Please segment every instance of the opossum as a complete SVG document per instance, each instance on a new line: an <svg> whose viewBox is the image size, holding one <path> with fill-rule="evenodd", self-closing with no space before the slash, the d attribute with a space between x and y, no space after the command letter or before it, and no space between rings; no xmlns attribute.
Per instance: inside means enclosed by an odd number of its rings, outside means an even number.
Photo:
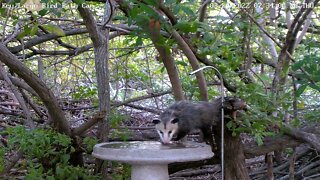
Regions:
<svg viewBox="0 0 320 180"><path fill-rule="evenodd" d="M189 133L194 130L199 129L201 130L203 136L203 140L213 148L214 144L213 137L212 126L215 126L219 123L221 123L221 98L218 98L211 102L206 102L202 101L198 102L184 101L180 101L176 102L169 107L162 113L160 114L159 119L154 119L153 122L163 144L168 144L171 140L178 141L185 137ZM234 114L237 110L245 109L246 105L244 101L238 98L232 97L224 97L224 105L225 113L232 118L236 118ZM214 133L220 133L219 131Z"/></svg>
<svg viewBox="0 0 320 180"><path fill-rule="evenodd" d="M168 144L171 140L178 141L185 137L188 133L199 128L203 134L203 138L208 144L212 145L213 143L212 131L211 128L214 122L214 117L217 113L213 103L205 102L200 102L196 103L189 101L178 101L173 104L162 113L160 114L159 119L152 120L163 144Z"/></svg>

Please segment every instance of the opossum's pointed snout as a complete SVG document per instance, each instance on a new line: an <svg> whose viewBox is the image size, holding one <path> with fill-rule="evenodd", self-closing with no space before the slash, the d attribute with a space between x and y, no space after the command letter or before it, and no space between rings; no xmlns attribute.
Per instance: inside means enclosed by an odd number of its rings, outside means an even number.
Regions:
<svg viewBox="0 0 320 180"><path fill-rule="evenodd" d="M162 141L160 142L164 145L166 145L170 144L170 141Z"/></svg>

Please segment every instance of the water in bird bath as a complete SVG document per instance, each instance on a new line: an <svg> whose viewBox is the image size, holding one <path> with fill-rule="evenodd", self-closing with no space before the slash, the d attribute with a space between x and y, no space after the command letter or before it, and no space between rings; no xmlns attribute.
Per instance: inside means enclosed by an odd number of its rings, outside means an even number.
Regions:
<svg viewBox="0 0 320 180"><path fill-rule="evenodd" d="M192 148L196 148L200 146L198 144L182 143L174 143L163 145L163 144L159 142L149 141L133 141L131 142L117 142L106 144L100 147L106 148L121 149L149 149L156 150L173 149Z"/></svg>

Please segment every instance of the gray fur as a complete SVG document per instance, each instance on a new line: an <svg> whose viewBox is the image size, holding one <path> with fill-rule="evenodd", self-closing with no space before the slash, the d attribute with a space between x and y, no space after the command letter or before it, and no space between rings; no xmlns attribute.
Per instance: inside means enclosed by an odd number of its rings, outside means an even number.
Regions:
<svg viewBox="0 0 320 180"><path fill-rule="evenodd" d="M211 128L213 124L217 119L218 109L214 107L216 105L211 102L200 102L196 103L189 101L178 101L173 104L164 111L160 116L160 121L164 124L168 126L168 123L171 123L172 120L178 118L178 129L176 133L176 137L177 138L173 139L177 141L183 138L189 133L194 130L199 129L202 131L204 140L208 143L212 145L213 142L212 137L212 132Z"/></svg>
<svg viewBox="0 0 320 180"><path fill-rule="evenodd" d="M201 101L202 102L180 101L176 102L169 107L162 113L160 115L159 120L154 120L154 124L163 123L164 127L174 127L172 122L177 121L178 125L178 129L175 132L176 138L172 139L177 141L185 137L189 133L194 130L200 129L203 135L204 141L212 146L214 145L213 138L212 126L215 126L219 124L221 120L221 98L218 98L211 102L207 102ZM238 110L245 109L246 103L239 98L233 97L225 97L224 105L225 113L229 114ZM166 132L170 132L167 129ZM220 133L219 131L215 133Z"/></svg>
<svg viewBox="0 0 320 180"><path fill-rule="evenodd" d="M207 127L212 125L214 115L218 112L213 112L216 110L213 103L206 102L202 102L196 103L188 101L178 101L173 104L163 112L160 116L160 120L165 124L171 120L175 118L179 119L178 125L179 123L179 129L181 129L189 131L194 129L198 129L203 127Z"/></svg>

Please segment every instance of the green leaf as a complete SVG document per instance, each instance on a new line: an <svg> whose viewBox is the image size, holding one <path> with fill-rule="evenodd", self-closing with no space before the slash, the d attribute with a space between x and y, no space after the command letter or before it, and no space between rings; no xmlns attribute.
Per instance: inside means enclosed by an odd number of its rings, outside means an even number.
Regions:
<svg viewBox="0 0 320 180"><path fill-rule="evenodd" d="M166 5L175 5L176 4L176 0L167 0L163 3Z"/></svg>
<svg viewBox="0 0 320 180"><path fill-rule="evenodd" d="M262 97L267 97L268 95L264 93L257 92L256 94L261 96Z"/></svg>
<svg viewBox="0 0 320 180"><path fill-rule="evenodd" d="M175 7L174 5L173 12L174 14L178 14L181 8L181 7L178 3Z"/></svg>
<svg viewBox="0 0 320 180"><path fill-rule="evenodd" d="M7 15L6 10L5 8L0 8L0 13L2 17L5 17Z"/></svg>
<svg viewBox="0 0 320 180"><path fill-rule="evenodd" d="M320 74L319 75L315 75L311 78L315 81L318 82L320 81Z"/></svg>
<svg viewBox="0 0 320 180"><path fill-rule="evenodd" d="M30 33L31 36L35 35L38 31L39 27L38 28L38 24L35 25L31 28Z"/></svg>
<svg viewBox="0 0 320 180"><path fill-rule="evenodd" d="M264 81L270 81L270 77L268 75L264 74L260 74L259 77Z"/></svg>
<svg viewBox="0 0 320 180"><path fill-rule="evenodd" d="M131 26L133 23L132 17L129 15L128 20L128 26Z"/></svg>
<svg viewBox="0 0 320 180"><path fill-rule="evenodd" d="M140 8L136 7L135 7L131 9L129 13L129 17L134 18L136 18L140 10Z"/></svg>
<svg viewBox="0 0 320 180"><path fill-rule="evenodd" d="M157 4L156 0L144 0L145 3L152 6L156 6Z"/></svg>
<svg viewBox="0 0 320 180"><path fill-rule="evenodd" d="M125 20L128 19L124 16L119 15L115 15L113 18L113 19L120 20Z"/></svg>
<svg viewBox="0 0 320 180"><path fill-rule="evenodd" d="M150 19L151 16L152 17L158 17L158 15L151 7L144 4L140 4L140 11L142 11L148 14Z"/></svg>
<svg viewBox="0 0 320 180"><path fill-rule="evenodd" d="M43 9L41 10L37 13L41 16L45 16L48 11L47 9Z"/></svg>
<svg viewBox="0 0 320 180"><path fill-rule="evenodd" d="M263 142L262 136L259 135L255 135L255 139L259 147L260 146L264 143Z"/></svg>
<svg viewBox="0 0 320 180"><path fill-rule="evenodd" d="M165 71L165 67L163 66L160 70L161 74L162 73Z"/></svg>
<svg viewBox="0 0 320 180"><path fill-rule="evenodd" d="M150 17L150 15L146 16L146 15L139 14L135 19L135 20L138 26L139 25L140 27L144 27L147 26L147 25L150 20L151 15ZM142 31L144 30L146 29L142 29Z"/></svg>
<svg viewBox="0 0 320 180"><path fill-rule="evenodd" d="M186 67L189 65L185 62L183 61L182 61L176 61L176 64Z"/></svg>
<svg viewBox="0 0 320 180"><path fill-rule="evenodd" d="M54 176L47 176L46 179L49 180L55 180Z"/></svg>
<svg viewBox="0 0 320 180"><path fill-rule="evenodd" d="M27 35L29 35L31 31L31 28L27 27L25 27L23 32L18 35L17 38L20 39L21 39Z"/></svg>
<svg viewBox="0 0 320 180"><path fill-rule="evenodd" d="M229 121L226 125L226 126L228 129L232 129L232 128L234 125L233 121Z"/></svg>
<svg viewBox="0 0 320 180"><path fill-rule="evenodd" d="M309 86L314 89L319 91L320 93L320 87L318 85L311 83L310 82Z"/></svg>
<svg viewBox="0 0 320 180"><path fill-rule="evenodd" d="M140 38L139 36L136 40L136 44L135 44L137 47L142 45L143 43L141 36Z"/></svg>
<svg viewBox="0 0 320 180"><path fill-rule="evenodd" d="M46 25L42 25L43 28L49 32L55 34L59 36L65 36L65 34L63 30L59 27L55 25L48 24Z"/></svg>
<svg viewBox="0 0 320 180"><path fill-rule="evenodd" d="M297 97L301 97L300 96L304 91L308 85L306 84L302 85L297 89L297 91L295 92L295 96Z"/></svg>
<svg viewBox="0 0 320 180"><path fill-rule="evenodd" d="M309 76L303 73L296 73L296 77L302 79L309 79Z"/></svg>
<svg viewBox="0 0 320 180"><path fill-rule="evenodd" d="M189 8L185 6L181 6L181 9L186 15L191 16L195 16L195 14L192 9Z"/></svg>
<svg viewBox="0 0 320 180"><path fill-rule="evenodd" d="M178 23L174 26L177 30L178 29L183 32L187 33L192 32L196 32L198 27L195 23L186 22L186 21L184 22L182 21Z"/></svg>
<svg viewBox="0 0 320 180"><path fill-rule="evenodd" d="M68 154L63 154L62 156L61 154L61 159L63 163L63 164L67 164L70 158L70 155Z"/></svg>

